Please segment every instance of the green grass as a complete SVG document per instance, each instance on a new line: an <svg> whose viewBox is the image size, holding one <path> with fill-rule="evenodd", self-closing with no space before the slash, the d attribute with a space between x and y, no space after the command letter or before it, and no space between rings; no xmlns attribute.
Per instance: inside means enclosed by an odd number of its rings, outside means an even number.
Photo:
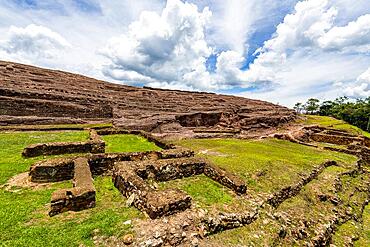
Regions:
<svg viewBox="0 0 370 247"><path fill-rule="evenodd" d="M276 191L287 185L294 183L300 178L301 174L307 174L316 166L328 160L335 160L342 164L350 164L356 162L356 157L340 153L320 150L314 148L292 143L288 141L271 139L259 140L218 139L200 139L196 140L183 140L176 143L178 144L190 148L198 152L198 155L205 157L212 161L217 165L225 169L238 175L246 181L249 190L256 192L264 192L268 193Z"/></svg>
<svg viewBox="0 0 370 247"><path fill-rule="evenodd" d="M324 116L308 115L304 115L302 116L306 119L300 120L297 121L300 123L310 125L319 125L325 127L335 128L336 129L349 131L350 133L359 134L366 135L364 136L370 137L370 133L362 130L359 128L349 124L347 122L330 117Z"/></svg>
<svg viewBox="0 0 370 247"><path fill-rule="evenodd" d="M165 182L161 183L161 188L178 188L184 191L189 194L198 205L203 208L212 207L216 207L220 208L231 204L235 201L234 197L228 189L218 183L203 175L192 177Z"/></svg>
<svg viewBox="0 0 370 247"><path fill-rule="evenodd" d="M97 177L94 182L97 192L97 204L95 208L78 212L67 212L51 218L48 215L50 199L52 192L59 188L68 188L72 186L69 181L54 184L50 187L36 190L17 188L8 191L0 187L0 246L78 246L82 244L93 247L92 235L98 229L101 236L114 236L119 237L132 231L132 226L123 224L127 220L144 217L141 213L133 207L127 208L125 204L126 200L113 185L110 177ZM83 141L88 139L88 131L53 131L51 132L18 132L0 133L0 185L5 183L8 179L17 174L27 171L35 161L51 157L41 157L26 159L21 156L23 148L30 144L45 142L74 141ZM112 138L114 145L119 145L112 150L121 151L142 151L150 149L159 149L141 137L137 139L120 136ZM122 138L126 142L121 142Z"/></svg>
<svg viewBox="0 0 370 247"><path fill-rule="evenodd" d="M31 130L35 128L35 127L39 129L57 129L64 128L80 130L80 129L93 128L100 128L113 127L112 123L98 123L94 124L66 124L46 125L36 125L38 126L32 125L20 125L4 126L0 126L0 130L5 130L21 128L22 129L29 129Z"/></svg>
<svg viewBox="0 0 370 247"><path fill-rule="evenodd" d="M47 215L51 193L57 188L71 186L67 183L64 183L55 185L50 189L34 191L24 189L17 193L0 190L0 246L78 246L82 244L89 246L93 246L92 237L94 231L99 230L99 235L120 237L127 233L132 232L132 226L122 224L128 220L143 217L139 211L132 207L128 208L124 206L126 199L115 189L110 177L97 177L94 182L97 190L97 204L95 208L78 212L67 212L51 218Z"/></svg>
<svg viewBox="0 0 370 247"><path fill-rule="evenodd" d="M31 164L38 160L44 159L44 157L40 157L27 159L23 158L21 154L25 147L31 144L46 142L55 142L78 141L83 141L87 140L89 135L87 131L59 131L57 132L0 132L0 170L1 174L0 179L0 185L4 183L11 177L15 175L28 170Z"/></svg>
<svg viewBox="0 0 370 247"><path fill-rule="evenodd" d="M153 143L148 141L148 140L140 136L129 134L118 134L116 135L107 135L102 137L103 139L106 143L106 152L113 152L111 153L120 152L136 152L149 151L154 150L152 151L157 151L161 150L160 148Z"/></svg>

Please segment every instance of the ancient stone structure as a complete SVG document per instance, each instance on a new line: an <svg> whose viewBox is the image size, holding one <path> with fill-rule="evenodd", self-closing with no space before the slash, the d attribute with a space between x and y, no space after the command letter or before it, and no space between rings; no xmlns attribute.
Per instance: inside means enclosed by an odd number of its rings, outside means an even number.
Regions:
<svg viewBox="0 0 370 247"><path fill-rule="evenodd" d="M159 181L165 181L203 174L240 194L246 193L246 185L240 178L209 163L202 159L194 158L194 151L177 147L161 140L143 131L127 131L120 129L111 129L97 132L90 129L90 142L100 143L101 139L99 133L106 135L111 134L121 134L134 133L142 135L159 146L167 149L160 151L154 151L130 153L111 153L88 154L80 157L58 158L36 162L30 169L29 175L32 182L54 182L73 179L74 188L70 189L57 191L52 195L50 216L71 210L76 211L90 208L95 206L95 191L92 176L103 175L113 175L114 184L124 196L128 197L134 206L145 212L153 219L185 210L191 206L191 197L179 189L168 189L163 191L154 189L145 181L149 178ZM67 149L63 147L72 143L65 143L65 145L55 144L39 144L34 147L52 146L61 153L74 153L75 149ZM32 154L45 155L50 154L51 150L47 152L43 148L37 149L30 149Z"/></svg>
<svg viewBox="0 0 370 247"><path fill-rule="evenodd" d="M44 69L20 64L5 62L0 62L0 125L27 124L74 123L81 123L101 121L113 121L116 126L122 126L127 129L142 130L159 133L187 133L196 136L202 136L203 130L207 136L225 134L227 135L277 126L287 123L296 118L295 111L266 102L238 97L196 92L190 92L171 90L163 90L144 87L140 88L109 83L74 74L58 71ZM205 127L215 130L210 132Z"/></svg>
<svg viewBox="0 0 370 247"><path fill-rule="evenodd" d="M60 213L71 210L72 211L78 211L90 208L95 207L95 188L93 184L93 180L87 158L78 158L74 160L74 166L73 189L62 189L57 191L52 194L51 201L51 210L49 213L50 217Z"/></svg>
<svg viewBox="0 0 370 247"><path fill-rule="evenodd" d="M23 150L22 155L25 157L35 157L43 155L55 155L75 153L105 153L105 143L96 132L95 130L90 130L90 140L86 142L62 142L46 143L34 144L30 145Z"/></svg>
<svg viewBox="0 0 370 247"><path fill-rule="evenodd" d="M211 164L208 164L205 160L194 158L176 158L174 159L168 159L150 160L135 162L132 161L116 163L114 171L113 180L116 187L128 198L133 197L133 204L138 208L147 212L151 218L155 218L181 211L190 207L191 203L191 198L183 192L178 190L174 190L158 191L151 188L144 180L150 178L156 181L166 181L203 174L220 183L232 189L236 192L242 194L246 193L246 185L241 179Z"/></svg>

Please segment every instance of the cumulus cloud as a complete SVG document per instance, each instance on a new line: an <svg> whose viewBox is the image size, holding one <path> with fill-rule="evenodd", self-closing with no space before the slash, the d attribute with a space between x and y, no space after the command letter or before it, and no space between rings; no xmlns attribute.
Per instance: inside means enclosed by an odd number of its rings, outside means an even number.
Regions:
<svg viewBox="0 0 370 247"><path fill-rule="evenodd" d="M348 23L348 25L340 27L334 27L324 34L318 39L318 44L323 48L330 49L334 49L341 50L351 48L349 49L354 50L368 52L370 51L370 13L365 15L361 16L355 21Z"/></svg>
<svg viewBox="0 0 370 247"><path fill-rule="evenodd" d="M329 29L332 27L334 18L337 14L337 10L331 6L329 9L327 0L309 0L298 2L295 7L295 12L286 16L281 24L278 25L273 38L264 43L263 47L257 50L258 57L250 67L250 69L246 75L246 78L255 81L276 81L276 73L283 68L287 58L289 56L298 50L308 49L315 46L315 41Z"/></svg>
<svg viewBox="0 0 370 247"><path fill-rule="evenodd" d="M29 59L51 59L57 56L59 52L71 46L66 39L59 34L45 27L31 24L23 28L21 27L11 26L5 36L5 40L0 40L0 48L3 56L17 59L21 61L24 59L28 60Z"/></svg>
<svg viewBox="0 0 370 247"><path fill-rule="evenodd" d="M269 0L232 0L228 1L220 0L141 0L81 1L76 5L75 1L47 0L37 3L21 1L27 4L20 5L18 1L5 0L0 6L0 58L71 71L115 82L187 90L206 90L239 93L245 91L243 95L291 105L308 97L334 97L342 95L345 89L348 94L366 96L368 83L359 77L370 66L369 14L370 0L287 0L283 1ZM333 86L333 82L342 82L342 86ZM36 25L30 25L30 20Z"/></svg>
<svg viewBox="0 0 370 247"><path fill-rule="evenodd" d="M262 47L256 51L257 57L248 70L242 75L245 81L264 82L268 81L276 85L280 93L282 88L295 91L296 97L300 97L296 92L302 91L317 95L324 86L327 91L336 92L334 88L328 88L328 82L333 82L341 80L353 81L353 77L358 69L362 69L369 60L367 55L370 51L370 15L366 14L359 17L355 20L342 26L336 26L336 20L341 10L336 3L338 1L318 0L306 0L297 3L293 13L286 16L283 22L277 26L276 32L271 39L266 41ZM357 81L357 86L348 89L347 93L359 96L366 96L367 83ZM312 78L303 82L301 77ZM314 74L307 74L314 68ZM302 68L308 65L312 67ZM351 72L348 68L353 68Z"/></svg>
<svg viewBox="0 0 370 247"><path fill-rule="evenodd" d="M113 78L127 81L133 83L140 78L152 78L145 81L152 80L156 82L176 82L193 83L197 76L205 76L206 72L205 64L206 58L212 54L212 48L208 46L204 35L205 26L209 20L211 13L208 8L204 8L203 11L199 12L197 6L189 3L184 3L179 0L169 0L166 5L161 14L155 12L147 11L142 12L139 19L131 24L127 33L111 39L105 48L99 52L111 60L111 64L107 65L104 70L105 75L110 76L114 73L110 71L115 71L116 76ZM125 73L118 73L119 70L126 71Z"/></svg>
<svg viewBox="0 0 370 247"><path fill-rule="evenodd" d="M346 87L344 91L344 93L348 96L357 98L360 97L370 97L370 66L368 69L357 78L356 83L351 86Z"/></svg>

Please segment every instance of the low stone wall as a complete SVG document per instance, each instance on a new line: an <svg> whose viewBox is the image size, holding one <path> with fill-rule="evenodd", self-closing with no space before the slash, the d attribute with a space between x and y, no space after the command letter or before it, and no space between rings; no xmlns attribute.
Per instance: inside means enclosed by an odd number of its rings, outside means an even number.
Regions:
<svg viewBox="0 0 370 247"><path fill-rule="evenodd" d="M176 158L193 157L195 154L193 150L192 152L192 150L180 147L176 147L173 149L162 150L160 153L161 155L161 159L171 159Z"/></svg>
<svg viewBox="0 0 370 247"><path fill-rule="evenodd" d="M310 174L304 177L296 184L285 187L279 191L275 193L268 198L267 203L274 207L278 207L281 203L287 199L297 195L304 186L314 179L317 178L320 173L327 167L336 165L338 164L334 161L328 161L313 170Z"/></svg>
<svg viewBox="0 0 370 247"><path fill-rule="evenodd" d="M35 157L45 155L56 155L76 153L105 153L105 142L99 142L89 141L87 142L57 142L53 143L33 144L25 148L22 153L23 156L28 158L31 157Z"/></svg>
<svg viewBox="0 0 370 247"><path fill-rule="evenodd" d="M315 133L310 136L310 139L317 142L321 142L334 144L341 145L348 145L354 142L356 142L363 143L363 139L358 137L353 137L338 135L332 135L320 133Z"/></svg>
<svg viewBox="0 0 370 247"><path fill-rule="evenodd" d="M49 213L50 216L53 216L63 212L70 211L78 211L90 208L95 207L95 188L93 184L93 180L89 165L86 158L78 158L74 160L74 166L73 189L62 189L57 191L52 194L51 201L51 209Z"/></svg>
<svg viewBox="0 0 370 247"><path fill-rule="evenodd" d="M105 143L100 137L95 130L91 129L90 132L90 140L86 142L62 142L46 143L34 144L30 145L23 150L22 155L25 157L35 157L43 155L56 155L76 153L105 153Z"/></svg>
<svg viewBox="0 0 370 247"><path fill-rule="evenodd" d="M245 194L247 189L245 182L241 179L235 175L220 168L215 165L208 162L205 167L204 172L205 175L223 185L231 189L237 193L240 194Z"/></svg>
<svg viewBox="0 0 370 247"><path fill-rule="evenodd" d="M36 162L35 164L30 167L29 176L32 182L44 183L49 182L55 182L67 180L72 179L74 175L74 158L58 158Z"/></svg>
<svg viewBox="0 0 370 247"><path fill-rule="evenodd" d="M188 177L203 174L206 163L204 160L196 158L178 158L176 159L172 159L152 161L146 161L138 164L139 168L146 169L147 173L151 173L153 177L156 181L166 181L184 178L184 177Z"/></svg>
<svg viewBox="0 0 370 247"><path fill-rule="evenodd" d="M173 149L171 150L140 152L126 153L109 153L93 154L81 156L87 158L93 175L95 176L100 175L111 175L112 173L114 163L122 161L131 161L152 160L176 158L192 157L195 153L186 149ZM29 174L30 177L33 182L54 182L72 179L73 177L73 163L75 158L56 158L38 162L31 166Z"/></svg>
<svg viewBox="0 0 370 247"><path fill-rule="evenodd" d="M161 158L161 153L157 151L150 151L146 152L142 152L124 153L113 153L97 154L93 154L88 156L88 161L90 165L93 175L111 175L116 162L129 161L133 161L148 160L153 159L155 160Z"/></svg>
<svg viewBox="0 0 370 247"><path fill-rule="evenodd" d="M341 131L342 130L332 129L327 129L323 131L323 134L334 135L344 136L351 137L357 137L357 135L355 135L343 130Z"/></svg>
<svg viewBox="0 0 370 247"><path fill-rule="evenodd" d="M218 233L227 230L233 229L247 225L251 223L258 218L258 210L255 211L255 212L235 214L236 213L226 214L224 213L219 215L215 217L211 217L203 219L201 223L201 228L205 230L206 235L210 235Z"/></svg>

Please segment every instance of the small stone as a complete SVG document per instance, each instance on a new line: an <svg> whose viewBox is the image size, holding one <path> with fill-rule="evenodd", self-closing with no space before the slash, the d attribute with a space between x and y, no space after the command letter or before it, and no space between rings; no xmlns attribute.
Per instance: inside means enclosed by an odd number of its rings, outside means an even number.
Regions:
<svg viewBox="0 0 370 247"><path fill-rule="evenodd" d="M131 195L126 202L126 206L128 207L132 206L133 203L135 199L136 195L134 193L132 194Z"/></svg>
<svg viewBox="0 0 370 247"><path fill-rule="evenodd" d="M197 238L193 238L191 241L191 246L194 247L199 246L199 240Z"/></svg>
<svg viewBox="0 0 370 247"><path fill-rule="evenodd" d="M123 242L125 245L129 245L133 243L134 239L134 236L132 234L128 234L123 237Z"/></svg>
<svg viewBox="0 0 370 247"><path fill-rule="evenodd" d="M131 225L132 223L132 221L130 220L125 221L123 224L126 225Z"/></svg>
<svg viewBox="0 0 370 247"><path fill-rule="evenodd" d="M184 221L184 223L182 225L183 228L187 228L190 224L186 221Z"/></svg>
<svg viewBox="0 0 370 247"><path fill-rule="evenodd" d="M161 233L158 231L155 232L153 237L156 239L159 239L161 237Z"/></svg>

